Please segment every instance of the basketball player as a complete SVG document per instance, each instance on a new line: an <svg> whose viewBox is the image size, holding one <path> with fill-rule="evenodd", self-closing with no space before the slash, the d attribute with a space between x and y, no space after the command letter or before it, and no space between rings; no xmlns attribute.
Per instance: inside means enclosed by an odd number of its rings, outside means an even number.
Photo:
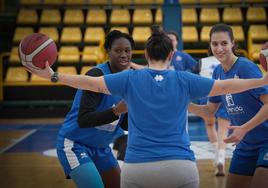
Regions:
<svg viewBox="0 0 268 188"><path fill-rule="evenodd" d="M58 136L57 147L57 152L59 160L64 169L66 176L71 178L79 188L94 187L120 188L120 173L121 171L116 159L114 157L109 146L115 139L123 134L123 129L119 126L126 126L127 117L123 115L127 110L125 103L121 101L121 97L102 94L90 91L77 90L71 110L67 115ZM87 72L86 75L95 77L119 72L129 68L130 61L134 44L132 37L127 34L115 30L109 33L106 37L104 45L110 59L105 63L98 65Z"/></svg>
<svg viewBox="0 0 268 188"><path fill-rule="evenodd" d="M121 96L128 105L128 126L129 134L125 162L122 168L121 183L122 188L135 188L139 187L150 188L161 188L166 187L173 188L184 187L199 188L199 178L193 151L190 148L190 144L188 132L186 128L187 108L189 103L192 99L207 96L215 96L227 93L234 93L261 86L268 84L268 75L262 79L243 80L241 79L233 79L221 81L205 78L183 71L176 71L168 70L167 66L172 58L173 52L172 42L166 34L157 27L153 27L151 37L147 40L145 48L145 55L150 67L139 70L129 70L119 73L106 75L99 77L94 77L79 75L71 75L59 73L55 73L47 64L46 68L42 70L37 70L29 65L27 67L31 72L49 80L56 75L59 81L69 86L109 94Z"/></svg>
<svg viewBox="0 0 268 188"><path fill-rule="evenodd" d="M179 71L188 71L194 73L198 73L198 64L196 60L190 55L184 52L178 50L177 47L179 38L177 33L173 31L168 31L167 34L170 39L171 39L173 47L173 51L174 51L172 59L169 66L169 69Z"/></svg>
<svg viewBox="0 0 268 188"><path fill-rule="evenodd" d="M226 188L234 188L241 187L246 188L251 187L266 188L268 184L268 112L268 87L266 86L255 89L253 89L243 92L234 94L228 93L224 95L210 98L208 104L203 106L190 105L190 110L198 114L212 113L215 112L220 103L223 103L227 111L232 124L229 128L234 132L224 140L227 143L235 143L236 147L232 159L227 180ZM261 78L262 74L257 65L246 58L237 56L235 50L235 43L233 33L231 27L225 24L215 24L210 31L210 52L222 63L216 67L213 73L213 78L217 80L224 80L233 78L237 80L255 78Z"/></svg>
<svg viewBox="0 0 268 188"><path fill-rule="evenodd" d="M224 141L228 134L228 126L230 125L230 121L228 115L228 114L224 106L225 105L220 105L220 106L216 113L215 112L215 117L206 119L204 119L207 134L215 155L214 163L216 167L215 175L218 176L224 176L225 174L225 154L226 144ZM202 58L200 62L200 70L199 75L211 78L214 70L216 66L220 64L220 63L215 57L210 54L207 54L210 56L206 58ZM207 97L199 99L198 103L201 104L206 104L208 98ZM217 127L216 129L216 125L217 123Z"/></svg>

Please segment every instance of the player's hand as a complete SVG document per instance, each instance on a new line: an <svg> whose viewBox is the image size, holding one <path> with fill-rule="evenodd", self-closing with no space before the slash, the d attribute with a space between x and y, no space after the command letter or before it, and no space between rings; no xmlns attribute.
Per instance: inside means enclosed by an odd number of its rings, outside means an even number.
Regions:
<svg viewBox="0 0 268 188"><path fill-rule="evenodd" d="M242 126L228 126L228 129L233 131L228 137L224 139L224 142L227 143L234 143L234 145L237 145L243 138L247 132L247 130Z"/></svg>
<svg viewBox="0 0 268 188"><path fill-rule="evenodd" d="M33 74L37 74L36 75L46 79L50 79L54 72L49 65L48 61L47 63L46 61L46 65L44 69L41 69L34 66L30 64L26 64L25 67L27 70L28 71Z"/></svg>
<svg viewBox="0 0 268 188"><path fill-rule="evenodd" d="M136 70L142 69L147 67L146 66L140 65L133 62L130 62L130 67Z"/></svg>
<svg viewBox="0 0 268 188"><path fill-rule="evenodd" d="M122 100L117 104L117 105L113 107L113 111L116 116L120 116L122 114L127 112L128 111L126 103Z"/></svg>

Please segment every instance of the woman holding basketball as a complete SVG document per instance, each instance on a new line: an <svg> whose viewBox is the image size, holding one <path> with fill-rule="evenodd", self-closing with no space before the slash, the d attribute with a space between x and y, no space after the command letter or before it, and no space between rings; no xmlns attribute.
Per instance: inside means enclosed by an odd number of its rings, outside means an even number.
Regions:
<svg viewBox="0 0 268 188"><path fill-rule="evenodd" d="M212 96L238 92L268 84L268 76L262 79L242 80L236 79L221 81L204 78L187 72L179 71L167 70L167 66L172 58L173 52L172 43L166 34L157 27L153 27L152 36L148 39L145 49L145 55L150 67L139 70L129 70L119 73L106 75L99 77L95 77L76 75L58 74L59 81L70 86L102 93L117 95L123 98L128 106L128 125L129 131L128 142L125 160L122 170L121 179L121 188L146 187L151 188L170 187L168 188L187 187L195 188L199 187L199 178L193 151L190 148L190 144L186 121L188 104L192 99L207 96ZM47 65L46 69L42 70L36 70L27 65L27 67L31 72L49 80L56 73Z"/></svg>
<svg viewBox="0 0 268 188"><path fill-rule="evenodd" d="M268 87L266 86L235 94L229 94L210 98L208 104L200 107L201 106L190 105L190 110L198 114L204 115L204 112L215 113L220 103L223 103L233 126L229 128L233 131L231 135L225 139L225 143L237 143L230 166L226 188L232 188L241 187L245 188L250 187L255 188L253 187L263 188L268 186L268 112ZM216 67L213 73L213 78L217 80L224 80L232 78L239 80L240 79L261 78L262 74L257 65L243 57L238 57L235 52L235 44L232 29L227 24L215 24L210 31L210 52L222 63Z"/></svg>
<svg viewBox="0 0 268 188"><path fill-rule="evenodd" d="M82 90L77 90L71 110L67 115L58 136L57 149L58 158L64 169L66 176L71 178L79 188L92 187L120 188L120 168L116 160L113 155L109 146L115 139L123 134L122 126L126 124L125 118L123 114L127 111L126 105L122 102L121 97L102 94L90 91ZM109 61L103 64L98 65L87 72L86 75L95 77L119 72L129 68L130 61L134 44L133 39L127 34L116 31L111 31L106 37L104 45L109 57Z"/></svg>

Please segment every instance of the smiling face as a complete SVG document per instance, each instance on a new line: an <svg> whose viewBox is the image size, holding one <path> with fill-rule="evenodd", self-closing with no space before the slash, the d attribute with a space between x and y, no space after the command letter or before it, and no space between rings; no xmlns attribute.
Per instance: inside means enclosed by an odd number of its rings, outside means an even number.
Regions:
<svg viewBox="0 0 268 188"><path fill-rule="evenodd" d="M114 41L111 46L111 49L108 49L108 53L110 61L110 65L112 69L113 72L119 72L123 70L128 69L130 65L130 61L132 56L132 49L131 44L129 40L123 37L122 37L115 40Z"/></svg>
<svg viewBox="0 0 268 188"><path fill-rule="evenodd" d="M229 32L215 32L211 34L210 46L212 53L220 62L224 63L230 61L232 61L232 56L233 58L234 52L233 54L234 41L232 41L228 33Z"/></svg>

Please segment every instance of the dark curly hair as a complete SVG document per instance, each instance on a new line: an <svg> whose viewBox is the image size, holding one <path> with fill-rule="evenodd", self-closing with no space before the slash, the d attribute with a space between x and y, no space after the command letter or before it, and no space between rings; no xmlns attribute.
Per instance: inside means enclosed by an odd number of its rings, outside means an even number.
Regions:
<svg viewBox="0 0 268 188"><path fill-rule="evenodd" d="M135 44L134 40L133 40L132 36L128 35L130 34L124 33L123 33L117 30L114 30L107 34L107 37L106 35L105 40L104 47L106 51L110 49L111 49L111 47L113 43L116 39L122 38L126 38L130 43L132 48L134 48Z"/></svg>

